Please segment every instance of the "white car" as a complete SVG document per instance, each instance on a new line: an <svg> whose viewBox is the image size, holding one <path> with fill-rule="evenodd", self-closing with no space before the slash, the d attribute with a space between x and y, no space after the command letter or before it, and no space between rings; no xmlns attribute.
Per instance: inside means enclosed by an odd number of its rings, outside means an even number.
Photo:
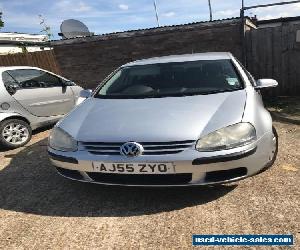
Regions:
<svg viewBox="0 0 300 250"><path fill-rule="evenodd" d="M75 105L82 88L78 86L73 82L63 77L42 69L35 67L15 66L13 67L0 67L0 145L9 148L16 148L24 145L31 139L31 130L56 122L71 110Z"/></svg>

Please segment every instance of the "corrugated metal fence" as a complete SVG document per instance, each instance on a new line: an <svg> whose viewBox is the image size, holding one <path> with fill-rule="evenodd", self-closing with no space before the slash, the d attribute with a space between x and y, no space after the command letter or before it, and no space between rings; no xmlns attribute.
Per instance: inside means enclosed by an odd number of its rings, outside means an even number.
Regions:
<svg viewBox="0 0 300 250"><path fill-rule="evenodd" d="M43 51L34 52L26 53L22 53L5 55L1 55L0 58L0 66L35 66L59 74L61 74L61 72L57 62L55 58L55 55L53 50L47 50Z"/></svg>

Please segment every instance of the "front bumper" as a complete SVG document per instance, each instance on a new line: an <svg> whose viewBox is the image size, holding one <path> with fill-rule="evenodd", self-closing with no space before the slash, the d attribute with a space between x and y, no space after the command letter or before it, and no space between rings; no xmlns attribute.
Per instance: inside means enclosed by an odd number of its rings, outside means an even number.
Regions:
<svg viewBox="0 0 300 250"><path fill-rule="evenodd" d="M48 147L48 152L52 163L56 166L58 173L70 179L87 182L109 185L144 186L177 186L200 185L206 185L230 182L239 180L254 175L266 166L272 157L272 152L271 148L272 140L272 133L267 133L257 141L249 145L242 147L228 150L213 152L198 152L192 147L187 149L180 153L172 155L162 155L140 156L133 158L128 158L123 156L95 155L86 151L66 152L57 151ZM152 162L172 162L175 166L175 174L108 174L93 172L92 162L132 163L133 162L143 163Z"/></svg>

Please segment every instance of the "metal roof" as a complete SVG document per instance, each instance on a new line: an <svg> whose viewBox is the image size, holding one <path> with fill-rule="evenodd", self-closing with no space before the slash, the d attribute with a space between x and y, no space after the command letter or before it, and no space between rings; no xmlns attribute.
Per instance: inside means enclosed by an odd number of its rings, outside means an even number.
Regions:
<svg viewBox="0 0 300 250"><path fill-rule="evenodd" d="M285 22L300 21L300 16L296 16L294 17L283 17L274 19L258 20L257 19L257 24L259 25L264 24L268 24L281 22Z"/></svg>
<svg viewBox="0 0 300 250"><path fill-rule="evenodd" d="M182 28L191 26L204 25L214 25L223 23L238 22L240 21L240 17L232 17L234 18L221 19L210 21L204 21L187 23L185 24L171 25L156 27L147 28L141 29L130 30L119 32L106 33L84 37L71 38L67 39L59 40L52 40L51 43L53 45L64 44L68 44L76 41L77 42L95 41L100 40L104 40L108 38L115 37L126 37L130 35L128 34L142 34L145 32L154 31L152 32L169 31L174 30Z"/></svg>

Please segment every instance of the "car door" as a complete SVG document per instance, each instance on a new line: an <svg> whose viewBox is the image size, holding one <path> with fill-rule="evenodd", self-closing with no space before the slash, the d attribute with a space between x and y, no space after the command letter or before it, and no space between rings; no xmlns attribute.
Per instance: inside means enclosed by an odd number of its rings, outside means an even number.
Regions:
<svg viewBox="0 0 300 250"><path fill-rule="evenodd" d="M47 117L52 116L63 115L69 112L73 108L74 104L74 96L71 87L63 83L62 79L54 75L39 69L18 69L14 70L10 70L6 71L16 82L17 86L16 92L12 95L21 105L31 113L36 116Z"/></svg>

